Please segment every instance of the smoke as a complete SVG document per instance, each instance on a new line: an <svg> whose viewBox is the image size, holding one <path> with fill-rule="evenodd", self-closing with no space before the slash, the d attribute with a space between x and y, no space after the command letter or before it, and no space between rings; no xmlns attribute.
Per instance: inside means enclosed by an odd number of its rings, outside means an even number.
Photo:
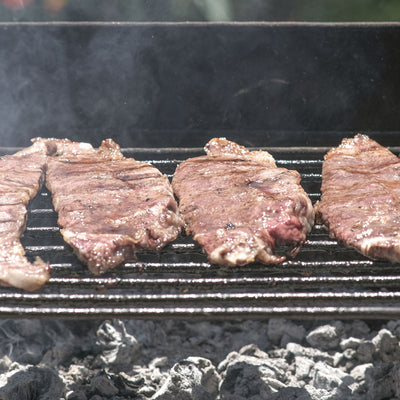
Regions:
<svg viewBox="0 0 400 400"><path fill-rule="evenodd" d="M225 136L253 146L295 144L302 145L316 144L308 132L398 130L398 118L395 106L400 100L396 80L399 62L397 52L390 51L398 34L393 28L371 29L361 26L350 28L345 27L285 25L225 25L109 24L0 24L0 146L27 146L32 136L65 137L98 145L101 139L111 137L124 147L147 147L202 146L214 135ZM291 135L282 136L282 132L295 132Z"/></svg>
<svg viewBox="0 0 400 400"><path fill-rule="evenodd" d="M0 146L28 146L31 138L38 136L47 137L67 137L73 140L89 141L97 146L105 137L112 137L122 145L131 146L139 145L142 135L136 137L134 132L144 121L146 125L156 118L157 109L154 108L161 96L157 73L157 58L150 44L153 40L152 30L139 27L110 26L60 25L54 26L46 24L32 25L6 25L0 26Z"/></svg>
<svg viewBox="0 0 400 400"><path fill-rule="evenodd" d="M71 111L68 94L69 86L65 48L60 44L60 39L52 29L43 29L38 26L14 25L5 25L0 27L1 32L0 41L0 146L28 146L30 138L37 136L52 136L61 126L65 131L72 125L75 118Z"/></svg>

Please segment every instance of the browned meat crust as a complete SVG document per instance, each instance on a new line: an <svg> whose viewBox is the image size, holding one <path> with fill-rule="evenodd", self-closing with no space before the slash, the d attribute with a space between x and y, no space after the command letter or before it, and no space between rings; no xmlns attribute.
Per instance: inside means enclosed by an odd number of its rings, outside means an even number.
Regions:
<svg viewBox="0 0 400 400"><path fill-rule="evenodd" d="M36 195L42 183L48 149L44 143L35 143L31 146L13 155L4 156L0 158L0 283L5 286L12 286L32 291L38 289L44 285L49 278L49 265L38 258L34 263L30 263L25 256L25 252L20 242L20 237L25 228L28 202Z"/></svg>
<svg viewBox="0 0 400 400"><path fill-rule="evenodd" d="M229 266L242 265L258 260L267 263L275 263L283 261L285 257L274 254L275 247L282 244L292 246L292 255L296 254L312 227L314 219L313 207L310 200L300 185L300 176L298 172L276 167L273 157L269 153L260 151L250 152L245 148L223 138L210 140L205 148L207 155L186 160L178 166L173 179L173 188L180 201L180 210L185 220L187 232L193 234L195 239L202 245L211 263Z"/></svg>
<svg viewBox="0 0 400 400"><path fill-rule="evenodd" d="M336 237L346 245L354 248L368 257L381 259L387 259L393 262L400 262L400 160L393 153L365 135L358 134L352 139L344 139L339 147L332 149L326 154L322 172L321 200L316 209L319 217L328 228L332 237Z"/></svg>
<svg viewBox="0 0 400 400"><path fill-rule="evenodd" d="M52 194L53 203L58 215L58 223L65 241L70 244L81 261L87 264L92 273L99 274L120 264L128 259L133 259L138 249L160 249L179 234L182 224L169 180L154 167L144 162L138 162L131 158L124 158L118 145L110 139L103 141L99 149L95 150L88 144L52 139L52 144L56 146L56 155L49 158L46 183Z"/></svg>

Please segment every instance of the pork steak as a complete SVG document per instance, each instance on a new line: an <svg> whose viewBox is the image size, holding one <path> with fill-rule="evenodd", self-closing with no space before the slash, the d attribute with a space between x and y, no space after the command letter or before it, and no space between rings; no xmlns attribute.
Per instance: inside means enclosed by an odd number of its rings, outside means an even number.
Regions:
<svg viewBox="0 0 400 400"><path fill-rule="evenodd" d="M56 154L48 160L46 184L52 195L52 200L58 216L58 222L64 239L74 250L81 261L85 263L94 274L101 274L129 259L134 259L136 251L143 249L160 249L179 234L183 223L168 178L157 169L149 164L124 157L118 145L110 139L104 140L97 151L89 144L54 139L50 140L56 147Z"/></svg>
<svg viewBox="0 0 400 400"><path fill-rule="evenodd" d="M24 249L19 239L25 229L27 213L27 206L30 201L37 193L43 182L48 150L46 143L34 143L33 145L12 155L7 155L0 158L0 283L5 286L12 286L30 291L39 289L49 280L49 264L38 258L32 263L26 258Z"/></svg>
<svg viewBox="0 0 400 400"><path fill-rule="evenodd" d="M298 172L276 167L274 159L269 153L262 151L249 151L245 148L223 138L214 138L204 147L207 155L189 159L181 163L177 168L172 181L174 190L179 199L181 212L184 218L187 234L191 233L204 249L210 262L226 266L243 265L257 260L266 263L280 263L286 258L275 253L276 246L287 245L292 248L291 255L295 255L306 240L306 234L311 230L314 220L314 211L310 200L300 185L300 176Z"/></svg>
<svg viewBox="0 0 400 400"><path fill-rule="evenodd" d="M354 248L364 255L372 258L389 260L393 262L400 262L400 160L393 153L365 135L358 134L353 139L344 139L338 147L330 150L325 156L322 171L321 201L316 205L316 212L320 220L329 230L331 236L336 238L348 246Z"/></svg>

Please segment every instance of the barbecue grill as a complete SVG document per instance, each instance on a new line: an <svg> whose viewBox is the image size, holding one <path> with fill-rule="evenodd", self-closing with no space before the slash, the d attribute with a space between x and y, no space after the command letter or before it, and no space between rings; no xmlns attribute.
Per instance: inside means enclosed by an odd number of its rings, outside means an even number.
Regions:
<svg viewBox="0 0 400 400"><path fill-rule="evenodd" d="M58 24L0 24L0 153L6 154L28 145L31 136L65 137L98 145L101 139L112 137L121 145L126 156L149 162L171 177L178 163L187 158L203 154L202 147L212 136L224 136L243 145L266 149L275 157L278 166L299 170L302 176L302 184L313 202L319 199L323 156L329 149L359 131L365 132L396 153L400 152L397 130L400 126L398 107L400 96L400 54L397 50L400 37L400 24L252 24L107 24L62 23ZM0 317L59 318L252 318L284 317L289 318L398 318L400 314L400 266L388 262L370 260L330 238L322 226L316 225L296 258L272 266L254 263L244 267L226 268L209 264L200 247L184 234L159 253L140 252L137 259L100 276L94 276L77 259L62 239L49 193L44 187L30 205L26 231L22 240L29 258L39 257L51 263L51 279L42 290L31 294L12 288L0 288Z"/></svg>

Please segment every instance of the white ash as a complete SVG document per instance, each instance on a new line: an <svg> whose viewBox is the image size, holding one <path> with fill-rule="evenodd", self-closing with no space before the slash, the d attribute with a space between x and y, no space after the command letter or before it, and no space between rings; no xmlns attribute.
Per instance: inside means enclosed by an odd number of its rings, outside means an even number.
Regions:
<svg viewBox="0 0 400 400"><path fill-rule="evenodd" d="M228 321L223 322L117 320L99 321L0 320L0 400L26 399L99 400L112 399L193 400L257 400L261 399L282 400L381 400L400 400L400 321L292 321L280 319L262 321Z"/></svg>

